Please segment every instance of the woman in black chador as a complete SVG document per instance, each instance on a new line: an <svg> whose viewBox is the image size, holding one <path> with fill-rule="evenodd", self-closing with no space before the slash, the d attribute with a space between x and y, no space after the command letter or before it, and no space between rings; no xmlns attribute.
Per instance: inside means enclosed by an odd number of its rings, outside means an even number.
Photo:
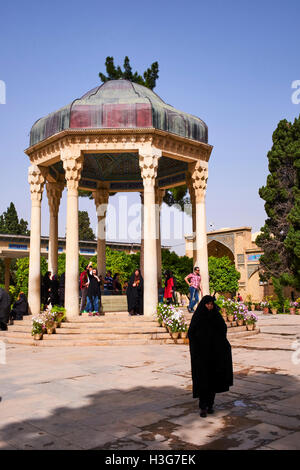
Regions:
<svg viewBox="0 0 300 470"><path fill-rule="evenodd" d="M51 289L51 272L47 271L42 280L42 302L44 305L45 308L49 303L50 301Z"/></svg>
<svg viewBox="0 0 300 470"><path fill-rule="evenodd" d="M21 291L18 298L15 302L11 311L11 315L10 316L12 320L22 320L24 315L28 315L28 303L26 295L22 292Z"/></svg>
<svg viewBox="0 0 300 470"><path fill-rule="evenodd" d="M227 327L212 296L204 296L192 317L188 333L190 349L192 373L193 389L193 398L199 398L200 417L206 417L208 413L214 413L213 406L216 393L226 392L233 383L233 372L231 351L231 347L226 337Z"/></svg>
<svg viewBox="0 0 300 470"><path fill-rule="evenodd" d="M143 279L141 275L140 269L136 269L134 273L132 274L128 284L127 292L127 297L128 309L129 315L143 315Z"/></svg>

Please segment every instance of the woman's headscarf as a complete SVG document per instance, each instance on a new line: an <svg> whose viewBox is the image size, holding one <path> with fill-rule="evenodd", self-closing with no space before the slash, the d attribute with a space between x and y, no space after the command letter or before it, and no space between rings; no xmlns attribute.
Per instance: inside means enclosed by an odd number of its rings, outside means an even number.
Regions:
<svg viewBox="0 0 300 470"><path fill-rule="evenodd" d="M212 310L208 310L206 307L206 304L211 303L213 303L214 307L213 311L216 309L216 305L214 301L215 300L212 296L208 295L205 295L201 300L195 312L196 315L196 313L201 315L203 314L207 314L211 312L212 312Z"/></svg>
<svg viewBox="0 0 300 470"><path fill-rule="evenodd" d="M217 314L219 315L216 304L214 302L214 298L209 295L205 295L201 300L197 308L192 317L190 324L189 330L190 332L195 331L196 331L203 322L206 323L207 321L209 322L214 319L215 315ZM208 310L205 305L213 301L214 307L212 310Z"/></svg>
<svg viewBox="0 0 300 470"><path fill-rule="evenodd" d="M133 286L131 285L136 282L138 280L140 280L140 284L144 283L143 282L143 278L141 274L141 270L138 268L136 269L135 269L130 278L129 282L129 286ZM137 276L135 273L137 270L139 274Z"/></svg>

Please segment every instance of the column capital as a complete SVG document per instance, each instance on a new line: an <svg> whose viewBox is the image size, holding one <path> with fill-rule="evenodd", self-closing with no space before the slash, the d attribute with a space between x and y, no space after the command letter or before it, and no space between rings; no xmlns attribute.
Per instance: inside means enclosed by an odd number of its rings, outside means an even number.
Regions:
<svg viewBox="0 0 300 470"><path fill-rule="evenodd" d="M64 187L65 186L61 183L53 182L47 182L46 185L47 194L50 213L52 215L57 216L59 207L60 201Z"/></svg>
<svg viewBox="0 0 300 470"><path fill-rule="evenodd" d="M108 204L109 192L107 188L99 188L95 191L93 191L93 197L95 202L96 208L101 205L104 204Z"/></svg>
<svg viewBox="0 0 300 470"><path fill-rule="evenodd" d="M37 165L31 165L28 170L28 181L30 185L31 200L41 202L44 187L45 179L41 170Z"/></svg>
<svg viewBox="0 0 300 470"><path fill-rule="evenodd" d="M65 177L67 184L68 190L78 190L79 182L83 165L83 156L77 156L69 152L65 152L65 153L60 155L63 162L63 166L65 171Z"/></svg>
<svg viewBox="0 0 300 470"><path fill-rule="evenodd" d="M196 200L198 202L204 201L206 193L207 182L208 176L208 167L207 163L200 160L195 163L196 164L191 165L190 170L190 177L191 179L187 178L187 184L192 183L192 187L193 187Z"/></svg>
<svg viewBox="0 0 300 470"><path fill-rule="evenodd" d="M144 187L148 186L152 186L154 187L157 174L158 165L158 161L162 154L161 150L152 146L149 148L144 148L139 150L139 165L141 170L141 174L143 181Z"/></svg>

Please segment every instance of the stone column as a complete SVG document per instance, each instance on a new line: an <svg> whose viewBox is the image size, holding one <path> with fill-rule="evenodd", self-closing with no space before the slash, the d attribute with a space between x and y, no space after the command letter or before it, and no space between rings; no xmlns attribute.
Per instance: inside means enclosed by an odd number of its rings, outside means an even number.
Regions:
<svg viewBox="0 0 300 470"><path fill-rule="evenodd" d="M157 229L158 233L157 242L157 261L158 283L162 283L162 266L161 245L161 230L160 215L161 207L165 193L165 190L157 188L156 186L155 196L155 200L157 207Z"/></svg>
<svg viewBox="0 0 300 470"><path fill-rule="evenodd" d="M192 178L191 173L188 173L186 179L187 186L189 191L190 198L192 210L192 232L193 240L192 244L193 248L193 267L195 267L197 262L196 240L196 207L195 192L193 186L193 182ZM192 164L192 172L193 170L194 164Z"/></svg>
<svg viewBox="0 0 300 470"><path fill-rule="evenodd" d="M156 307L158 300L157 275L157 229L156 225L157 218L155 200L155 182L157 174L158 160L161 155L161 151L151 146L149 149L143 149L139 151L139 163L141 170L141 175L143 179L144 191L144 316L152 316L155 312Z"/></svg>
<svg viewBox="0 0 300 470"><path fill-rule="evenodd" d="M9 293L10 279L10 266L11 260L10 258L6 258L4 259L5 271L5 289L7 293Z"/></svg>
<svg viewBox="0 0 300 470"><path fill-rule="evenodd" d="M140 192L141 202L141 239L140 258L140 268L142 276L143 278L144 276L144 193L142 192Z"/></svg>
<svg viewBox="0 0 300 470"><path fill-rule="evenodd" d="M209 291L208 257L207 242L206 219L205 199L208 173L208 163L203 161L198 161L194 166L192 174L193 187L195 196L196 214L196 265L199 266L202 280L203 295L208 295Z"/></svg>
<svg viewBox="0 0 300 470"><path fill-rule="evenodd" d="M48 270L51 271L52 275L57 274L58 266L58 212L63 189L63 185L59 183L47 182L46 186L49 208L50 215L49 230L49 237L48 260Z"/></svg>
<svg viewBox="0 0 300 470"><path fill-rule="evenodd" d="M65 305L67 317L75 317L79 315L79 244L78 211L78 188L83 162L83 158L81 157L79 152L72 151L61 155L65 172L65 177L67 184L67 213L66 236L66 259L65 282Z"/></svg>
<svg viewBox="0 0 300 470"><path fill-rule="evenodd" d="M30 239L29 271L28 288L28 300L30 311L33 315L40 313L41 295L40 289L41 285L40 263L41 241L40 239L41 235L41 203L44 184L45 179L39 167L35 165L30 165L28 173L28 181L30 185L31 199L31 216Z"/></svg>
<svg viewBox="0 0 300 470"><path fill-rule="evenodd" d="M104 278L106 274L106 235L105 224L109 193L107 188L98 188L93 194L94 199L96 207L98 221L97 236L97 262L98 274Z"/></svg>

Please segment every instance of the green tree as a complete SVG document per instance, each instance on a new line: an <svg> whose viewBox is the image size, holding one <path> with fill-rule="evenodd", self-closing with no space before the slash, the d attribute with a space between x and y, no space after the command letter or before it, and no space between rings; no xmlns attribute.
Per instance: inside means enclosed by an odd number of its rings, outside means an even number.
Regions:
<svg viewBox="0 0 300 470"><path fill-rule="evenodd" d="M66 255L65 253L61 253L58 257L58 275L59 279L60 277L64 272L65 274L66 259ZM79 273L81 273L85 268L89 262L89 260L87 260L85 256L81 255L79 255Z"/></svg>
<svg viewBox="0 0 300 470"><path fill-rule="evenodd" d="M238 281L240 278L240 273L236 269L234 265L230 259L226 256L220 258L214 257L209 257L208 261L209 275L209 287L210 293L214 294L219 293L232 293L238 291L239 286Z"/></svg>
<svg viewBox="0 0 300 470"><path fill-rule="evenodd" d="M95 235L91 227L90 226L90 221L89 216L87 211L79 211L78 214L79 234L79 240L95 240Z"/></svg>
<svg viewBox="0 0 300 470"><path fill-rule="evenodd" d="M164 197L163 200L168 206L171 206L175 204L179 205L181 210L183 211L185 206L185 205L190 204L190 198L187 187L186 185L176 187L167 189Z"/></svg>
<svg viewBox="0 0 300 470"><path fill-rule="evenodd" d="M261 234L256 238L256 244L262 248L264 253L260 258L261 280L268 280L272 278L275 291L280 299L283 299L283 285L289 285L299 289L300 285L300 192L299 188L300 166L300 117L295 119L293 124L285 120L280 121L273 135L273 144L271 149L268 153L269 170L266 185L259 189L259 195L265 202L265 209L267 216L265 223L261 230Z"/></svg>
<svg viewBox="0 0 300 470"><path fill-rule="evenodd" d="M189 290L189 286L184 280L187 275L192 272L193 268L193 260L186 256L179 256L178 254L167 249L162 249L162 271L163 273L168 270L172 271L172 272L176 279L177 287L177 291L183 294L187 294ZM163 284L164 287L164 281Z"/></svg>
<svg viewBox="0 0 300 470"><path fill-rule="evenodd" d="M112 274L119 273L120 277L121 284L126 280L128 280L135 269L139 268L140 253L130 254L126 253L122 251L113 250L106 246L106 270L111 270ZM96 263L96 256L94 259Z"/></svg>
<svg viewBox="0 0 300 470"><path fill-rule="evenodd" d="M16 280L16 295L18 295L21 291L28 295L28 289L29 267L29 258L19 258L16 262L16 270L15 274ZM41 277L45 275L48 269L48 265L46 259L43 257L41 257Z"/></svg>
<svg viewBox="0 0 300 470"><path fill-rule="evenodd" d="M29 235L30 233L28 229L28 223L22 218L19 220L15 206L12 201L7 209L0 217L0 233L7 234L25 235Z"/></svg>
<svg viewBox="0 0 300 470"><path fill-rule="evenodd" d="M120 66L115 66L113 57L107 56L105 63L106 71L107 75L100 72L99 76L102 82L106 82L110 80L126 79L144 86L152 90L155 88L158 77L159 67L157 62L152 63L150 67L144 72L142 77L138 72L133 73L128 56L125 57L122 70Z"/></svg>

